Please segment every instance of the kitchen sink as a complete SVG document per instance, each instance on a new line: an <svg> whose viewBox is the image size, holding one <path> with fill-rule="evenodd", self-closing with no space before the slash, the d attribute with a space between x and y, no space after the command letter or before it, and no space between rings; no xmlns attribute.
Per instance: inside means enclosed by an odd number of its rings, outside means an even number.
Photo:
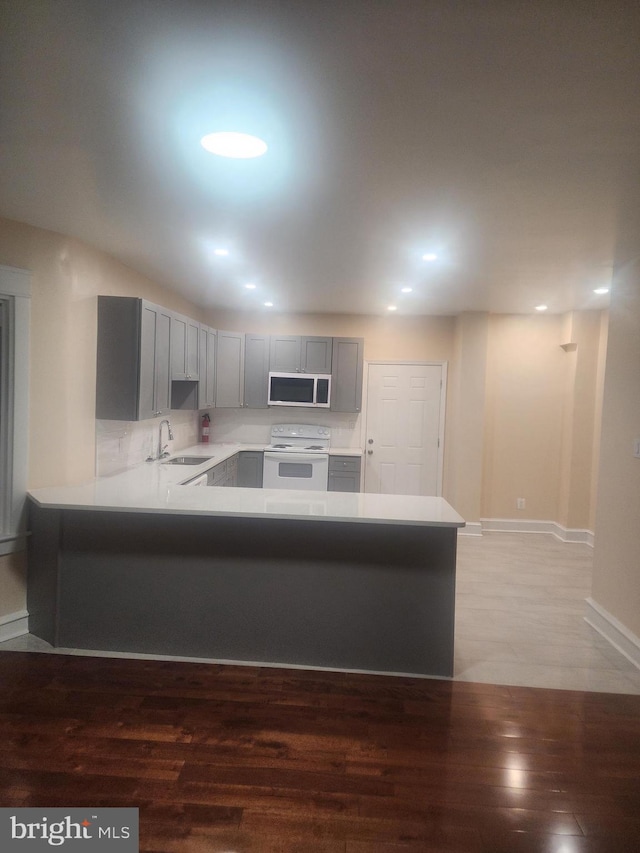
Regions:
<svg viewBox="0 0 640 853"><path fill-rule="evenodd" d="M167 460L162 463L168 465L199 465L213 458L214 457L194 456L179 456Z"/></svg>

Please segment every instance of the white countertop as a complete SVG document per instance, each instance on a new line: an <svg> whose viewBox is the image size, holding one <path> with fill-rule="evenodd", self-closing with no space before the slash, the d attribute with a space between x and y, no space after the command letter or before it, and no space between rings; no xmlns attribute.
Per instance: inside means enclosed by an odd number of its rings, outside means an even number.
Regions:
<svg viewBox="0 0 640 853"><path fill-rule="evenodd" d="M202 465L167 465L160 461L146 462L124 472L75 486L48 487L28 491L29 496L41 506L47 508L149 513L262 517L350 522L400 524L446 527L463 527L465 522L443 498L434 497L248 488L188 486L180 484L197 476L241 450L265 450L264 445L228 444L200 445L177 451L174 456L204 456ZM361 450L331 448L331 455L361 455Z"/></svg>

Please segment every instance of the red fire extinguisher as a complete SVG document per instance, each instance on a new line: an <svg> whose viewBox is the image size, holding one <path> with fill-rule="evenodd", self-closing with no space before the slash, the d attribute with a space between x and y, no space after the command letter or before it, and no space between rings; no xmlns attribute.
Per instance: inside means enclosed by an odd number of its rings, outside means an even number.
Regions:
<svg viewBox="0 0 640 853"><path fill-rule="evenodd" d="M204 413L202 417L201 422L201 443L209 443L209 433L210 417L208 413Z"/></svg>

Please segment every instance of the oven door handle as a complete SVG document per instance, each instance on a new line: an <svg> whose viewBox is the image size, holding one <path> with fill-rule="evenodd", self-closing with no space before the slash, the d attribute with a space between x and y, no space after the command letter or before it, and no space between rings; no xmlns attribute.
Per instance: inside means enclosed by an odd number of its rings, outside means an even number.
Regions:
<svg viewBox="0 0 640 853"><path fill-rule="evenodd" d="M265 451L264 456L264 460L274 460L294 462L310 462L328 460L328 454L316 453L279 452L277 451L273 452Z"/></svg>

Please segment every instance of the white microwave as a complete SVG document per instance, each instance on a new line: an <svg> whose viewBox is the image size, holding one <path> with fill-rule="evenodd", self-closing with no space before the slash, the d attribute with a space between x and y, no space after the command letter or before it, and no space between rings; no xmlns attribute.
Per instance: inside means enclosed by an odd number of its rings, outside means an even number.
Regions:
<svg viewBox="0 0 640 853"><path fill-rule="evenodd" d="M326 407L327 409L330 405L331 374L317 374L270 372L268 380L268 406Z"/></svg>

